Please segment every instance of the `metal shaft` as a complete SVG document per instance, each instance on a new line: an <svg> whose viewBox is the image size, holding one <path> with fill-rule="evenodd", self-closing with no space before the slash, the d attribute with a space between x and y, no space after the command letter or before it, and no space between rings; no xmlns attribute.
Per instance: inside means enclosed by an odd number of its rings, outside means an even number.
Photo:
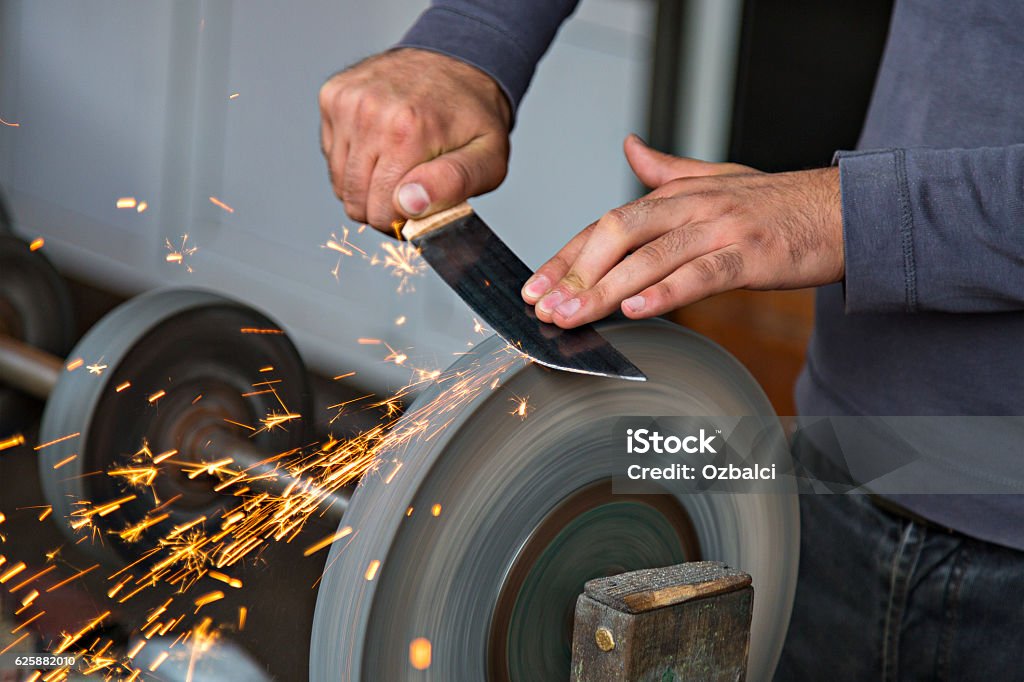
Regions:
<svg viewBox="0 0 1024 682"><path fill-rule="evenodd" d="M53 391L63 370L63 363L60 358L7 335L0 334L0 381L45 401Z"/></svg>
<svg viewBox="0 0 1024 682"><path fill-rule="evenodd" d="M56 386L64 369L64 362L54 355L0 332L0 382L20 390L42 400L47 400ZM207 438L207 446L232 459L250 477L248 483L252 488L279 495L285 491L309 485L291 475L287 469L274 462L267 462L268 456L250 442L225 428L213 428L204 434ZM332 492L323 492L321 499L325 517L339 522L348 504L351 493L347 488Z"/></svg>

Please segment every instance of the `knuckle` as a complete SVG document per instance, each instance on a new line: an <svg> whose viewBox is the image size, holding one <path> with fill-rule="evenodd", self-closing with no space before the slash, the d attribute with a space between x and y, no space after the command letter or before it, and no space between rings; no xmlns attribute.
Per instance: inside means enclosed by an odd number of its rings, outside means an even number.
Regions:
<svg viewBox="0 0 1024 682"><path fill-rule="evenodd" d="M606 238L622 239L629 233L635 221L632 211L627 206L622 206L611 209L605 214L598 223L598 228Z"/></svg>
<svg viewBox="0 0 1024 682"><path fill-rule="evenodd" d="M391 114L390 121L390 134L393 143L400 145L405 144L419 138L421 130L420 117L417 112L412 106L402 105L395 112Z"/></svg>
<svg viewBox="0 0 1024 682"><path fill-rule="evenodd" d="M439 166L440 171L444 178L445 184L452 188L457 194L461 195L465 194L472 185L472 178L470 170L461 162L451 159L445 158Z"/></svg>
<svg viewBox="0 0 1024 682"><path fill-rule="evenodd" d="M657 240L644 245L634 253L634 257L638 260L641 267L654 269L661 266L668 259L667 246L662 240Z"/></svg>
<svg viewBox="0 0 1024 682"><path fill-rule="evenodd" d="M572 292L575 292L586 288L585 282L584 278L576 271L571 268L563 277L560 283L561 288L567 289Z"/></svg>

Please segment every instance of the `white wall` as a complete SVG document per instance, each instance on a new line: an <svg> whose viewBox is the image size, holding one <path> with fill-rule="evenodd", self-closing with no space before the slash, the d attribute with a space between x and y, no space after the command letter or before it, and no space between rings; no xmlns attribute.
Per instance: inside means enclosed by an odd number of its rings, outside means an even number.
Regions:
<svg viewBox="0 0 1024 682"><path fill-rule="evenodd" d="M377 337L408 353L414 365L443 368L474 336L469 312L431 273L415 281L417 292L399 296L389 272L356 259L343 260L337 282L331 272L337 257L320 245L349 222L332 196L318 145L317 89L330 72L392 44L427 4L412 0L298 0L186 0L140 3L127 0L5 0L0 6L0 117L21 127L0 126L0 178L23 234L45 236L47 253L68 273L130 294L163 284L203 286L249 301L277 318L295 338L308 363L331 375L356 369L367 387L379 390L405 383L409 371L384 362L386 349L356 343L358 337ZM609 208L631 198L636 186L621 155L621 138L643 127L653 3L646 0L585 0L546 58L520 112L509 178L500 190L476 202L478 210L531 266L538 265L580 228ZM178 241L185 232L199 250L187 260L194 272L166 261L165 239ZM149 202L145 214L114 208L121 195ZM383 238L369 230L351 241L372 254ZM230 214L210 203L217 196L236 210ZM403 327L393 323L400 314L409 320Z"/></svg>

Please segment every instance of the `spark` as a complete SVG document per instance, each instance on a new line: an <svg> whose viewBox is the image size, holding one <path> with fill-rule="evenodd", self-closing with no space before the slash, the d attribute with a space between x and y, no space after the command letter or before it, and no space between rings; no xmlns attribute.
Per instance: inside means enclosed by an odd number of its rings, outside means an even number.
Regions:
<svg viewBox="0 0 1024 682"><path fill-rule="evenodd" d="M77 452L61 460L54 464L52 468L55 470L60 468L73 461L78 457Z"/></svg>
<svg viewBox="0 0 1024 682"><path fill-rule="evenodd" d="M33 450L38 451L51 446L76 438L80 436L80 432L76 432L53 440L34 446Z"/></svg>
<svg viewBox="0 0 1024 682"><path fill-rule="evenodd" d="M401 315L395 319L394 324L397 326L401 326L405 324L407 320L406 316L405 315Z"/></svg>
<svg viewBox="0 0 1024 682"><path fill-rule="evenodd" d="M103 371L107 369L108 365L102 363L103 358L102 358L94 363L86 366L86 368L89 373L95 375L101 375Z"/></svg>
<svg viewBox="0 0 1024 682"><path fill-rule="evenodd" d="M437 517L441 514L442 508L441 504L437 503L432 506L431 511L432 516Z"/></svg>
<svg viewBox="0 0 1024 682"><path fill-rule="evenodd" d="M69 373L76 370L84 365L84 360L81 358L76 358L68 363L66 366L66 369Z"/></svg>
<svg viewBox="0 0 1024 682"><path fill-rule="evenodd" d="M372 338L361 337L357 339L357 343L361 345L380 345L383 343L380 339Z"/></svg>
<svg viewBox="0 0 1024 682"><path fill-rule="evenodd" d="M426 670L430 667L432 654L431 642L427 638L419 637L411 641L409 649L409 655L410 663L415 670Z"/></svg>
<svg viewBox="0 0 1024 682"><path fill-rule="evenodd" d="M42 237L38 237L33 239L29 245L30 251L36 251L42 248L45 244L45 239Z"/></svg>
<svg viewBox="0 0 1024 682"><path fill-rule="evenodd" d="M0 576L0 584L3 584L27 568L26 564L23 562L19 562L10 568Z"/></svg>
<svg viewBox="0 0 1024 682"><path fill-rule="evenodd" d="M274 328L259 328L244 327L239 330L244 334L262 334L279 335L285 333L283 330Z"/></svg>
<svg viewBox="0 0 1024 682"><path fill-rule="evenodd" d="M199 597L194 600L196 607L195 611L196 613L205 605L224 598L224 593L219 590L212 591Z"/></svg>
<svg viewBox="0 0 1024 682"><path fill-rule="evenodd" d="M91 621L84 627L76 633L72 635L64 634L60 645L52 652L56 654L61 654L65 652L88 632L100 624L106 618L110 615L111 611L106 611Z"/></svg>
<svg viewBox="0 0 1024 682"><path fill-rule="evenodd" d="M117 386L115 389L115 392L120 393L128 389L131 385L131 381L125 381Z"/></svg>
<svg viewBox="0 0 1024 682"><path fill-rule="evenodd" d="M241 95L237 92L230 94L229 96L229 100L233 100L238 98Z"/></svg>
<svg viewBox="0 0 1024 682"><path fill-rule="evenodd" d="M2 118L0 118L0 124L3 124L4 126L16 128L20 127L21 124L16 122L11 122L7 121Z"/></svg>
<svg viewBox="0 0 1024 682"><path fill-rule="evenodd" d="M26 441L22 434L15 434L15 435L0 441L0 451L24 445Z"/></svg>
<svg viewBox="0 0 1024 682"><path fill-rule="evenodd" d="M526 397L514 397L509 399L517 406L509 413L515 416L518 416L521 420L525 420L528 414L528 411L533 408L528 403L528 396Z"/></svg>
<svg viewBox="0 0 1024 682"><path fill-rule="evenodd" d="M123 197L116 200L116 208L121 209L133 209L137 207L137 200L133 197Z"/></svg>
<svg viewBox="0 0 1024 682"><path fill-rule="evenodd" d="M181 235L181 241L180 245L174 245L170 240L165 238L165 247L168 252L165 256L165 262L177 264L184 266L186 272L191 274L193 271L192 267L185 261L198 251L198 247L194 245L190 246L188 242L189 238L188 234Z"/></svg>
<svg viewBox="0 0 1024 682"><path fill-rule="evenodd" d="M372 560L368 566L364 575L364 576L367 581L373 581L378 571L381 562L378 560Z"/></svg>
<svg viewBox="0 0 1024 682"><path fill-rule="evenodd" d="M151 404L155 403L162 398L166 396L166 391L162 389L150 395L146 400Z"/></svg>
<svg viewBox="0 0 1024 682"><path fill-rule="evenodd" d="M481 322L475 318L473 318L474 325L473 329L475 333L480 334L486 334L489 330L485 328Z"/></svg>
<svg viewBox="0 0 1024 682"><path fill-rule="evenodd" d="M55 584L46 589L46 593L50 593L61 588L94 570L99 567L99 564L95 564L87 568L79 571L66 579Z"/></svg>
<svg viewBox="0 0 1024 682"><path fill-rule="evenodd" d="M210 195L209 201L216 206L220 208L228 213L235 213L235 209L216 197Z"/></svg>
<svg viewBox="0 0 1024 682"><path fill-rule="evenodd" d="M145 201L140 201L136 207L136 211L141 214L146 211L148 207L148 203Z"/></svg>
<svg viewBox="0 0 1024 682"><path fill-rule="evenodd" d="M322 539L311 545L304 550L303 555L308 557L329 546L335 542L352 534L353 530L350 526L346 526L337 532Z"/></svg>
<svg viewBox="0 0 1024 682"><path fill-rule="evenodd" d="M245 629L247 617L248 609L244 606L239 607L238 622L238 630L241 631Z"/></svg>

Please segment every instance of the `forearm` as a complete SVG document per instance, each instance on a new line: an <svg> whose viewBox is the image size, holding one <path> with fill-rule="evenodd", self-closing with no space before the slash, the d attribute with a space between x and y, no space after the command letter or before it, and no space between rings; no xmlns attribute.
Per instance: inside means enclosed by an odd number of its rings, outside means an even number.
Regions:
<svg viewBox="0 0 1024 682"><path fill-rule="evenodd" d="M493 77L508 97L514 114L532 78L537 64L553 40L560 25L574 10L579 0L435 0L396 46L421 48L449 55L476 67Z"/></svg>
<svg viewBox="0 0 1024 682"><path fill-rule="evenodd" d="M1002 147L946 150L916 149L839 153L844 226L846 302L848 312L995 312L1024 310L1024 144Z"/></svg>

